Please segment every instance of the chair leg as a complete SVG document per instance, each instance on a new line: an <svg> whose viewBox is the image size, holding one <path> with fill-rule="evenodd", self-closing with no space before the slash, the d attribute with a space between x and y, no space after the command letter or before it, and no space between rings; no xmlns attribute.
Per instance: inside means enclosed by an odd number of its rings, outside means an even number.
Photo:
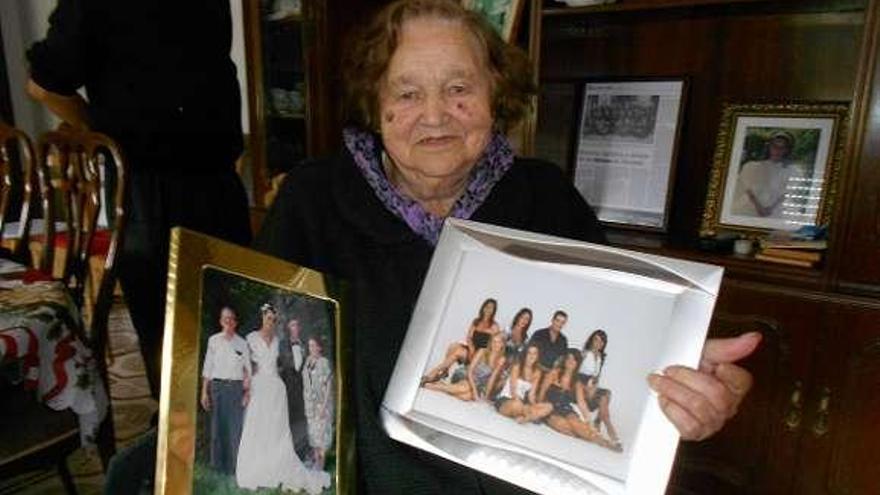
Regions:
<svg viewBox="0 0 880 495"><path fill-rule="evenodd" d="M68 495L77 495L76 487L71 474L68 467L66 458L59 460L57 468L65 490Z"/></svg>
<svg viewBox="0 0 880 495"><path fill-rule="evenodd" d="M115 444L115 429L113 421L113 416L112 405L108 403L108 410L105 418L98 428L96 442L102 465L105 474L109 466L110 460L116 451Z"/></svg>

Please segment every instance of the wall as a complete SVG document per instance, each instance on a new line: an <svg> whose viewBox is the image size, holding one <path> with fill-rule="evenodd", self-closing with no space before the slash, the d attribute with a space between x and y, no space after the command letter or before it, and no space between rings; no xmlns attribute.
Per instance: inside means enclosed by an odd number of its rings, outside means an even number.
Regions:
<svg viewBox="0 0 880 495"><path fill-rule="evenodd" d="M40 105L31 100L25 93L25 84L27 80L27 66L25 55L27 48L35 41L44 37L48 27L48 18L55 6L57 0L0 0L0 22L7 65L15 124L30 135L35 136L58 125L58 121ZM250 0L230 0L233 23L233 43L231 55L238 68L239 83L242 89L242 120L244 132L248 132L249 126L246 94L247 89L242 8L243 2Z"/></svg>
<svg viewBox="0 0 880 495"><path fill-rule="evenodd" d="M2 31L13 112L16 125L30 135L34 136L56 125L58 121L41 106L32 101L25 93L25 84L27 80L27 65L24 53L33 41L43 36L48 27L48 18L56 0L0 0L0 27Z"/></svg>

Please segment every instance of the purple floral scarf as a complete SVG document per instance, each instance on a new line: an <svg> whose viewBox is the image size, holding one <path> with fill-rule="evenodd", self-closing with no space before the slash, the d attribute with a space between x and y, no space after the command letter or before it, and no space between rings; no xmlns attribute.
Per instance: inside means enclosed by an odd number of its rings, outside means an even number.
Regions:
<svg viewBox="0 0 880 495"><path fill-rule="evenodd" d="M427 211L416 201L400 193L396 187L390 183L384 172L381 161L382 144L374 134L353 128L346 128L343 133L345 144L361 173L386 208L405 222L412 231L434 246L438 242L444 219ZM483 204L494 186L513 164L514 154L511 145L503 134L495 132L491 138L483 156L480 161L473 169L465 191L455 202L449 216L454 218L467 219Z"/></svg>

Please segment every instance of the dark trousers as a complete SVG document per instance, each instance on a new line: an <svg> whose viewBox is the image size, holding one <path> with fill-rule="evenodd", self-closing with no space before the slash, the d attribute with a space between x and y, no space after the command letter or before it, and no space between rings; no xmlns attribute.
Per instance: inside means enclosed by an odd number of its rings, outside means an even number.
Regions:
<svg viewBox="0 0 880 495"><path fill-rule="evenodd" d="M204 172L183 172L175 170L147 171L134 171L130 175L127 209L128 218L124 244L119 264L119 276L133 323L138 335L152 396L159 398L162 338L163 334L170 230L173 226L180 226L242 245L249 245L251 238L248 203L244 188L233 168L229 167L220 171Z"/></svg>
<svg viewBox="0 0 880 495"><path fill-rule="evenodd" d="M136 495L153 493L152 482L156 466L157 430L153 428L136 441L124 449L119 451L110 461L104 483L104 495L114 495L127 494Z"/></svg>
<svg viewBox="0 0 880 495"><path fill-rule="evenodd" d="M239 445L243 426L244 408L242 403L243 393L243 382L239 380L211 380L210 385L211 411L210 430L211 437L210 448L210 464L217 471L231 475L235 474Z"/></svg>
<svg viewBox="0 0 880 495"><path fill-rule="evenodd" d="M304 409L303 386L302 376L298 373L292 372L296 376L286 377L284 379L288 396L288 410L289 422L295 451L300 459L305 459L309 451L307 427L307 421Z"/></svg>

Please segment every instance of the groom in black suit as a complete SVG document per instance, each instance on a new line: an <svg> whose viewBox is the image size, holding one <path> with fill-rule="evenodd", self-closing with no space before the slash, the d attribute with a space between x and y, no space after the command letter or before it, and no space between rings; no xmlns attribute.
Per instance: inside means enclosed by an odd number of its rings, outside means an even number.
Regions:
<svg viewBox="0 0 880 495"><path fill-rule="evenodd" d="M290 319L287 325L285 335L280 341L278 361L279 374L286 386L288 401L288 409L290 429L295 450L300 459L306 459L309 452L307 433L307 425L304 408L303 387L303 379L302 372L307 354L307 349L305 343L300 336L300 325L298 319Z"/></svg>

